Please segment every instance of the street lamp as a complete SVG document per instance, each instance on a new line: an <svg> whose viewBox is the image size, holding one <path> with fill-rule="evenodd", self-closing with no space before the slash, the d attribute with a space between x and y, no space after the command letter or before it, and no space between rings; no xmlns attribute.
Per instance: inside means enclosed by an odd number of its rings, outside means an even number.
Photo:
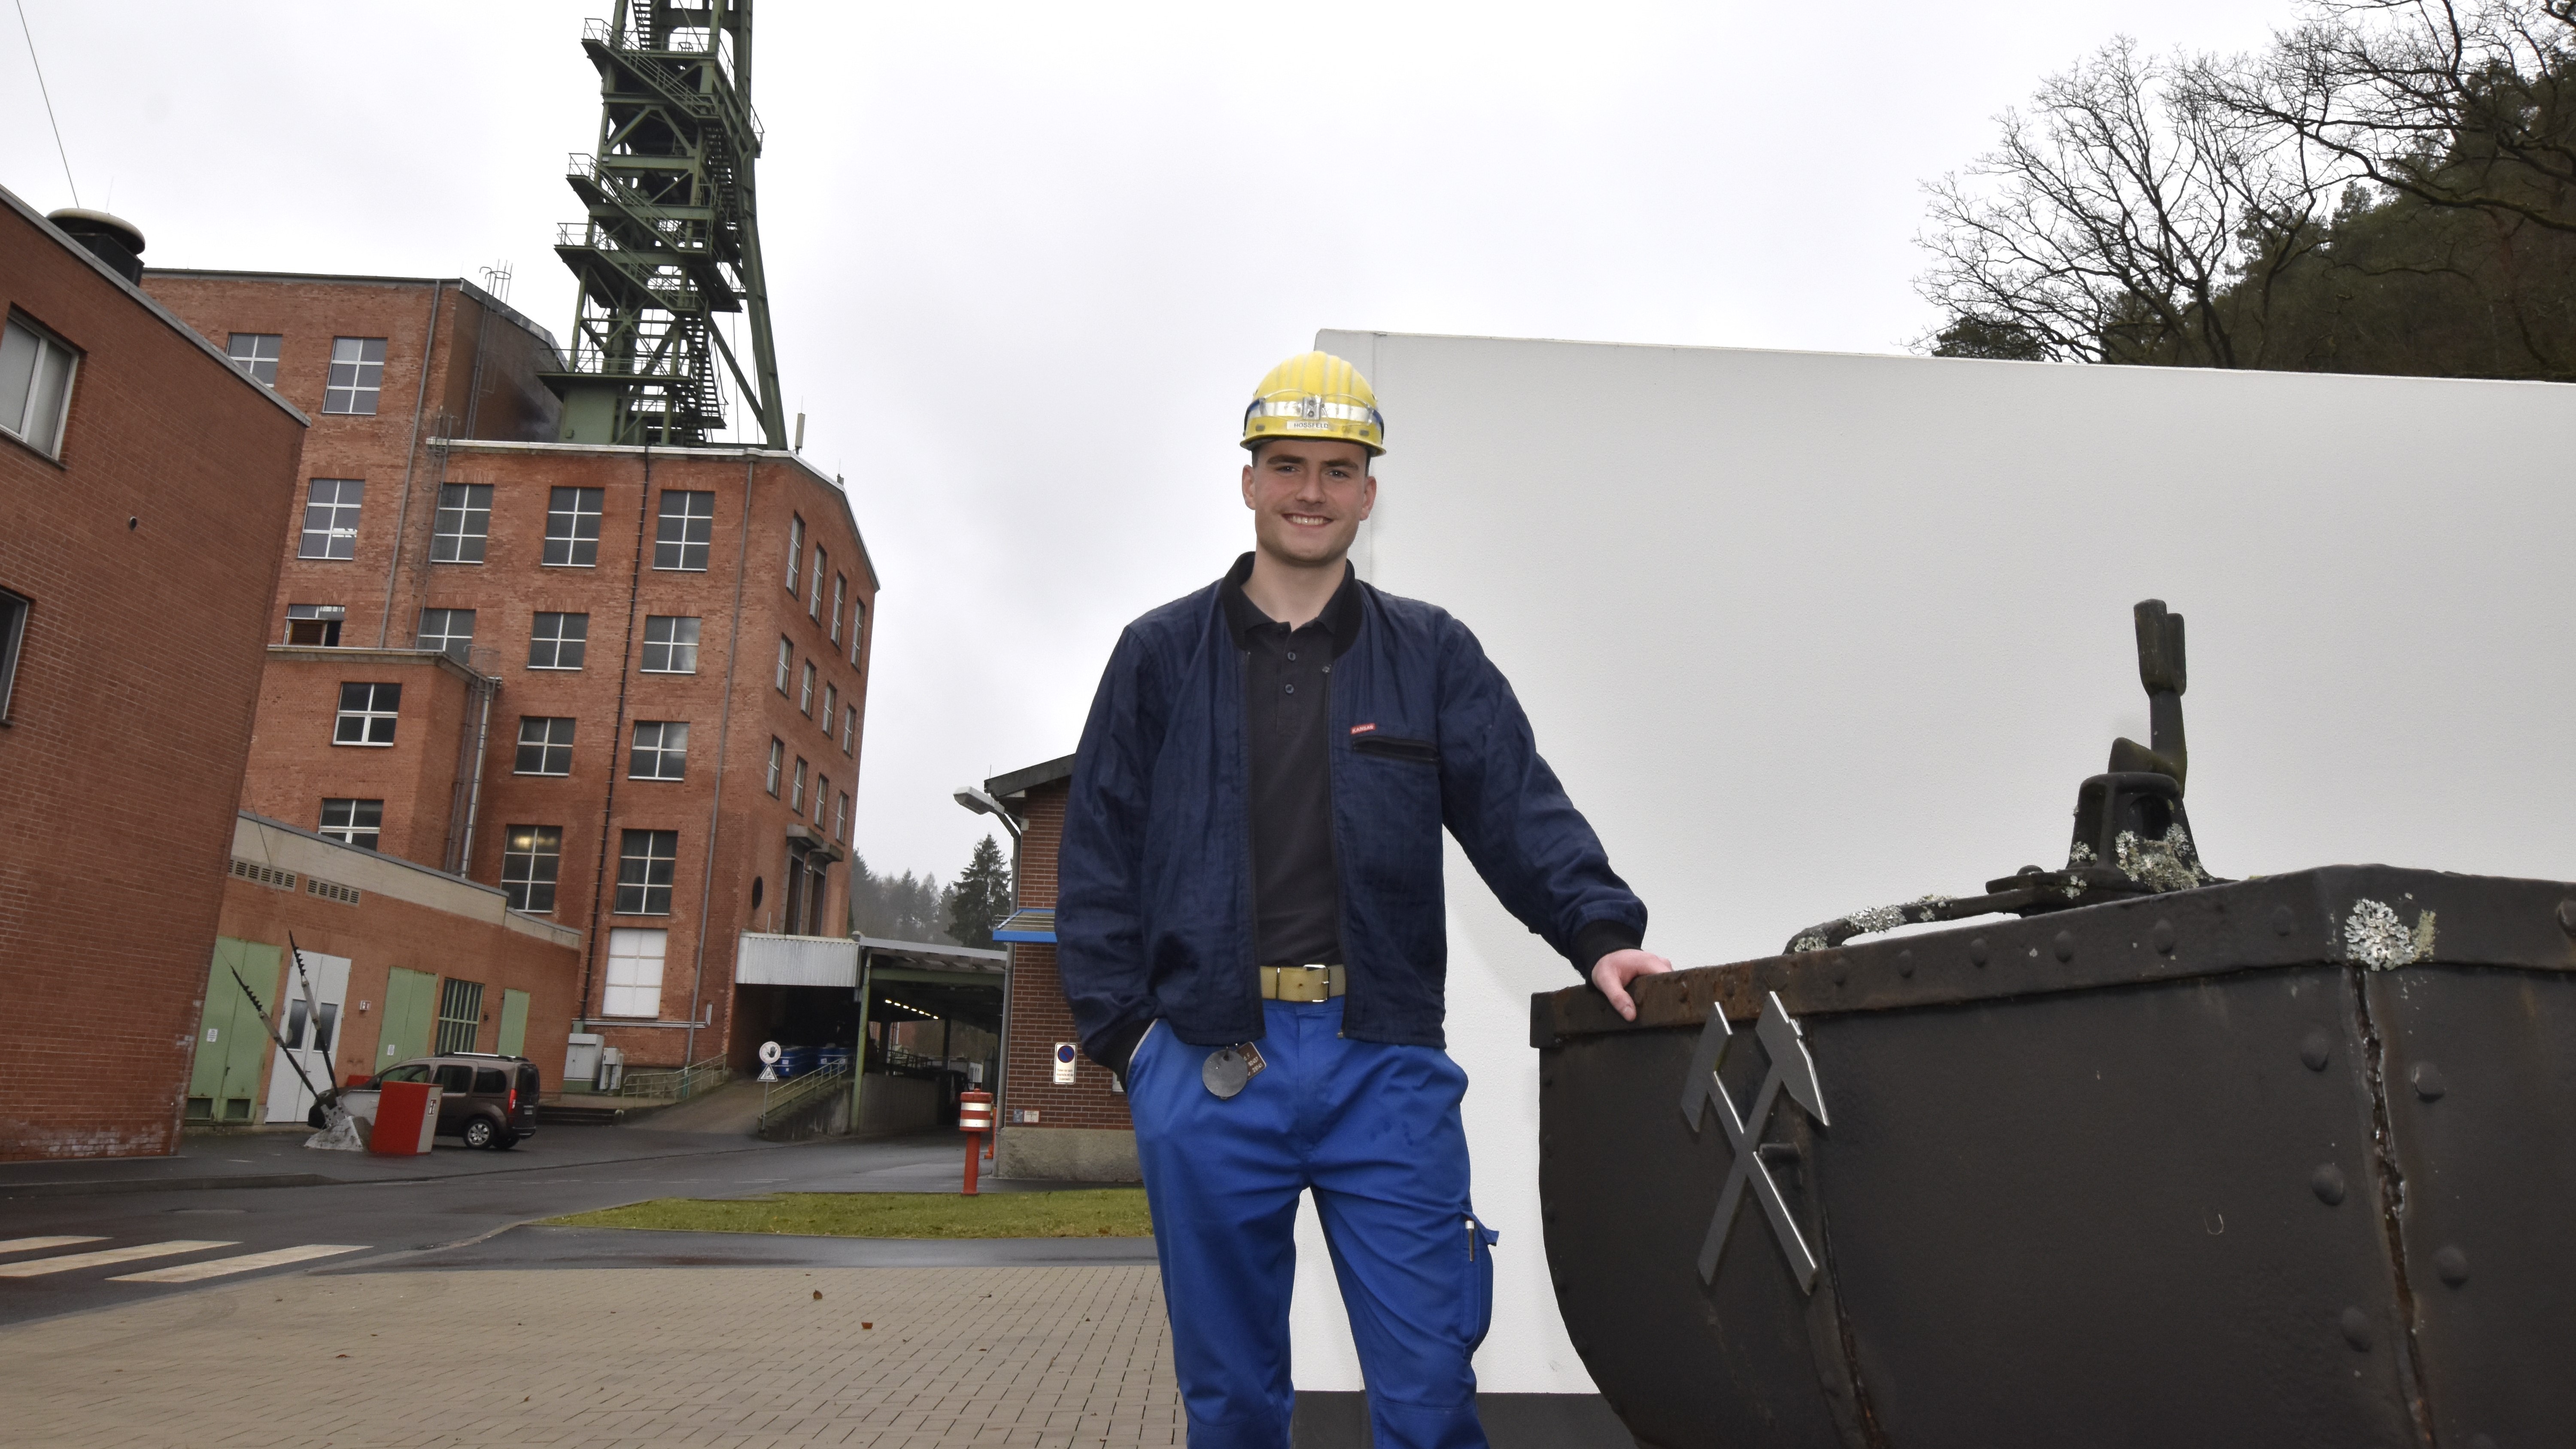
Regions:
<svg viewBox="0 0 2576 1449"><path fill-rule="evenodd" d="M998 818L1016 844L1021 840L1022 825L1000 801L982 789L974 786L962 786L953 791L953 799L961 806L974 813L991 815Z"/></svg>

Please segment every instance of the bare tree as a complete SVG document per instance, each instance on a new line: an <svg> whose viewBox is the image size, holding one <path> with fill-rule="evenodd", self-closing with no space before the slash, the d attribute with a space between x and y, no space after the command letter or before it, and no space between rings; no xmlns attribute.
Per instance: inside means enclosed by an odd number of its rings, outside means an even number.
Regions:
<svg viewBox="0 0 2576 1449"><path fill-rule="evenodd" d="M2470 210L2552 231L2576 232L2576 0L2483 0L2466 6L2443 0L2310 0L2307 23L2276 37L2272 50L2258 61L2202 59L2191 66L2183 82L2247 132L2293 137L2328 183L2356 181L2439 208Z"/></svg>
<svg viewBox="0 0 2576 1449"><path fill-rule="evenodd" d="M2039 88L2030 114L2002 114L2002 144L1968 169L1927 186L1932 208L1922 243L1937 259L1916 285L1951 323L1919 344L1940 354L2236 367L2260 364L2260 310L2271 283L2318 243L2317 212L2326 195L2304 168L2306 154L2278 130L2244 125L2240 114L2215 106L2206 87L2187 83L2186 67L2141 59L2134 42L2123 37Z"/></svg>

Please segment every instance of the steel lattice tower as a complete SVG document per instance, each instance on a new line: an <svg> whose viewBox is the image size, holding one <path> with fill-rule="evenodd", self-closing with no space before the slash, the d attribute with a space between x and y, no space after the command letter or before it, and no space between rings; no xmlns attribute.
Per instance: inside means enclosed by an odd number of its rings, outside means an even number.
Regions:
<svg viewBox="0 0 2576 1449"><path fill-rule="evenodd" d="M770 447L787 446L756 220L754 172L762 131L751 105L752 17L750 0L616 0L610 19L587 22L582 43L602 79L602 119L595 155L574 155L568 180L587 208L587 219L560 226L556 250L581 284L568 370L548 379L563 396L562 440L625 444L696 445L725 425L724 396L716 368L720 359ZM716 313L746 312L752 355L748 373L715 324Z"/></svg>

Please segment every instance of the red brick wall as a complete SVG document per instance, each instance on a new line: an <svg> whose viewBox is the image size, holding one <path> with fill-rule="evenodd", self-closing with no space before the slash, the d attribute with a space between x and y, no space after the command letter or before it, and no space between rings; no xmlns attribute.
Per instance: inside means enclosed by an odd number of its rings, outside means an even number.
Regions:
<svg viewBox="0 0 2576 1449"><path fill-rule="evenodd" d="M83 351L59 462L0 437L0 586L34 600L0 751L10 828L0 831L0 950L11 1011L0 1041L0 1158L160 1154L174 1149L257 694L268 611L299 470L303 425L86 259L7 205L0 205L0 299Z"/></svg>
<svg viewBox="0 0 2576 1449"><path fill-rule="evenodd" d="M1019 944L1011 948L1011 1017L1004 1055L1007 1086L1005 1126L1131 1129L1125 1096L1115 1090L1111 1072L1078 1055L1075 1084L1061 1087L1053 1082L1055 1044L1078 1041L1057 970L1054 946ZM1057 902L1059 850L1070 782L1061 780L1030 788L1019 858L1019 904L1024 908L1050 908ZM1024 1115L1032 1110L1040 1114L1034 1124Z"/></svg>
<svg viewBox="0 0 2576 1449"><path fill-rule="evenodd" d="M453 811L461 732L472 729L466 673L440 655L411 652L270 646L241 808L309 830L317 829L324 797L381 799L384 803L379 852L441 869ZM345 682L390 682L402 686L394 742L389 748L334 743L340 687Z"/></svg>
<svg viewBox="0 0 2576 1449"><path fill-rule="evenodd" d="M347 1000L334 1050L334 1069L342 1080L384 1069L379 1049L390 968L401 967L444 979L452 977L482 982L484 1019L476 1050L497 1051L505 990L527 991L531 998L523 1054L540 1068L545 1090L559 1091L578 983L581 952L501 925L364 890L355 906L226 877L219 926L214 934L273 945L283 953L291 943L307 952L343 957L351 961ZM257 1079L266 1084L276 1049L270 1046Z"/></svg>

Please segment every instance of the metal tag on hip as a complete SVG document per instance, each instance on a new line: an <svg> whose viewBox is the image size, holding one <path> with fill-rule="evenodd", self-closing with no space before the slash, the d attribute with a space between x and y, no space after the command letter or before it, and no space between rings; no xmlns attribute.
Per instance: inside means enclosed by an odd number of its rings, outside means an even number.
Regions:
<svg viewBox="0 0 2576 1449"><path fill-rule="evenodd" d="M1220 1099L1229 1099L1241 1092L1252 1077L1267 1067L1255 1044L1242 1043L1221 1048L1207 1056L1202 1068L1202 1080L1208 1091Z"/></svg>

